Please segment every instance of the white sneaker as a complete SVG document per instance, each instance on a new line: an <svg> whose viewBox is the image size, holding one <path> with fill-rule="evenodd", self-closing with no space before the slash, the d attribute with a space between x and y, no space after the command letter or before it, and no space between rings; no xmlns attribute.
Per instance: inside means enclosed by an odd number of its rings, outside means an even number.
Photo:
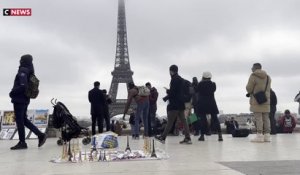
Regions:
<svg viewBox="0 0 300 175"><path fill-rule="evenodd" d="M264 137L264 142L271 142L271 139L270 134L265 134Z"/></svg>
<svg viewBox="0 0 300 175"><path fill-rule="evenodd" d="M251 142L262 143L264 142L264 135L262 134L256 134L256 135L252 140L251 138Z"/></svg>

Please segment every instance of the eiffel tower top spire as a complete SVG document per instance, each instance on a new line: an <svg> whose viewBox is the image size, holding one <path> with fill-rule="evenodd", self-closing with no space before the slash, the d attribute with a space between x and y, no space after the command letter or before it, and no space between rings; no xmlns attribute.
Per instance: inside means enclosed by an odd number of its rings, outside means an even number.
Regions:
<svg viewBox="0 0 300 175"><path fill-rule="evenodd" d="M113 71L130 71L131 73L129 58L128 46L127 39L126 19L125 10L125 4L124 0L119 0L118 7L118 20L117 39L116 54L115 63L115 67L114 65L115 70Z"/></svg>

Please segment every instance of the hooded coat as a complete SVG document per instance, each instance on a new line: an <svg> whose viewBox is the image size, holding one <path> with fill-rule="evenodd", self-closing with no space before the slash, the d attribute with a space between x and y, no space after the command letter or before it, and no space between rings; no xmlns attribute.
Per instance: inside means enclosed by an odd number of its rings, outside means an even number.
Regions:
<svg viewBox="0 0 300 175"><path fill-rule="evenodd" d="M270 112L270 93L271 83L271 79L264 70L258 69L257 68L250 76L246 87L247 93L251 94L250 95L250 111L253 112ZM256 100L253 95L254 94L260 91L265 91L267 81L267 77L268 77L268 81L267 88L265 93L268 101L262 104L258 104Z"/></svg>
<svg viewBox="0 0 300 175"><path fill-rule="evenodd" d="M16 103L29 104L30 102L30 98L25 95L25 92L28 87L29 76L32 74L34 74L34 68L32 62L32 56L31 58L25 57L26 58L21 58L19 67L18 72L15 78L13 87L9 95L11 97L11 101L12 103Z"/></svg>

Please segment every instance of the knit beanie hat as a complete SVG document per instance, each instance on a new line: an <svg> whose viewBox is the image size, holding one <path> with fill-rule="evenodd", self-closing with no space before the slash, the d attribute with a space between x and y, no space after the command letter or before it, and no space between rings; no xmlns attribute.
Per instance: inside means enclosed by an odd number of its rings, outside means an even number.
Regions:
<svg viewBox="0 0 300 175"><path fill-rule="evenodd" d="M207 71L205 73L204 71L202 77L207 79L211 79L212 77L212 76L211 72Z"/></svg>

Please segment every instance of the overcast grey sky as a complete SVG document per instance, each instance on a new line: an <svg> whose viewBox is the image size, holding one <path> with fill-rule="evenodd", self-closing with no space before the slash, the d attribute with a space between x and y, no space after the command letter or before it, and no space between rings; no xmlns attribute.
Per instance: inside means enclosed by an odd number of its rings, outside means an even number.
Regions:
<svg viewBox="0 0 300 175"><path fill-rule="evenodd" d="M299 91L300 73L299 69L300 57L300 1L296 0L126 0L126 12L129 52L131 67L134 72L133 78L137 85L150 81L157 88L160 94L158 111L159 115L165 115L166 105L161 99L165 94L163 87L169 85L170 78L168 69L171 64L177 64L179 68L179 74L183 77L190 80L196 75L200 80L203 71L211 71L213 75L212 79L217 85L217 90L215 95L219 109L226 113L234 113L249 112L249 101L245 96L246 92L245 87L251 72L251 67L254 62L260 62L272 79L272 86L278 97L278 110L283 111L288 108L293 112L297 112L298 104L292 100ZM32 8L32 17L14 17L0 16L0 59L1 63L0 110L7 110L13 109L8 94L12 87L14 78L18 68L20 56L27 53L33 54L36 74L41 81L39 98L31 101L29 109L49 109L52 113L51 97L56 98L66 104L73 115L78 116L89 116L89 104L87 98L87 92L92 88L94 80L99 80L102 88L109 89L111 81L116 49L117 21L118 0L30 0L22 1L0 0L1 15L3 8ZM121 89L121 96L126 91Z"/></svg>

